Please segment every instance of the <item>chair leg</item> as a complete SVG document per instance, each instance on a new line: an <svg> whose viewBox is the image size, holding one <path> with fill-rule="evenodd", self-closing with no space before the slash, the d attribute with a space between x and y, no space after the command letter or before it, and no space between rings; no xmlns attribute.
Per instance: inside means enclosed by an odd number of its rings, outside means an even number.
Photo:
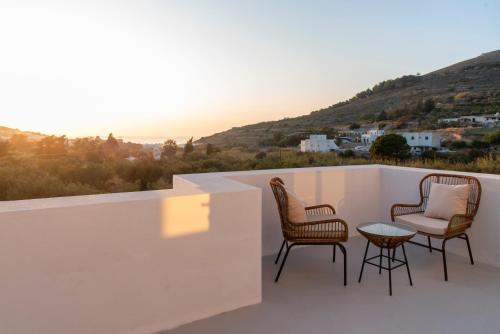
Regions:
<svg viewBox="0 0 500 334"><path fill-rule="evenodd" d="M332 262L335 262L336 260L336 246L334 243L333 248L333 258Z"/></svg>
<svg viewBox="0 0 500 334"><path fill-rule="evenodd" d="M379 266L379 275L381 274L382 266L382 261L383 249L384 248L380 247L380 251Z"/></svg>
<svg viewBox="0 0 500 334"><path fill-rule="evenodd" d="M428 240L428 242L429 252L433 253L432 252L432 249L431 240L430 236L427 236Z"/></svg>
<svg viewBox="0 0 500 334"><path fill-rule="evenodd" d="M365 251L362 265L358 281L360 283L361 281L363 272L366 259L367 254L369 247L370 242L368 239Z"/></svg>
<svg viewBox="0 0 500 334"><path fill-rule="evenodd" d="M277 264L281 255L284 245L285 246L286 244L288 249L287 241L285 240L283 240L283 242L281 246L278 254L275 260L275 264Z"/></svg>
<svg viewBox="0 0 500 334"><path fill-rule="evenodd" d="M446 259L445 246L448 239L444 239L442 243L442 253L443 263L444 275L445 281L448 281L447 264Z"/></svg>
<svg viewBox="0 0 500 334"><path fill-rule="evenodd" d="M390 249L387 249L387 256L388 256L387 260L388 264L389 280L389 291L391 297L392 295L392 274L390 253Z"/></svg>
<svg viewBox="0 0 500 334"><path fill-rule="evenodd" d="M404 246L404 244L401 244L401 245L403 252L405 263L409 279L411 287L413 284L412 285L412 280L411 276L408 262Z"/></svg>
<svg viewBox="0 0 500 334"><path fill-rule="evenodd" d="M465 233L464 232L465 240L466 240L469 254L471 265L474 265L474 262L471 250L469 239L467 234Z"/></svg>
<svg viewBox="0 0 500 334"><path fill-rule="evenodd" d="M293 242L289 247L287 244L287 247L283 260L281 264L278 272L275 278L275 282L278 282L280 276L283 269L284 265L286 261L290 250L294 245Z"/></svg>
<svg viewBox="0 0 500 334"><path fill-rule="evenodd" d="M338 244L338 245L341 250L343 254L344 260L343 266L344 282L344 286L348 285L347 284L347 252L345 248L342 244Z"/></svg>

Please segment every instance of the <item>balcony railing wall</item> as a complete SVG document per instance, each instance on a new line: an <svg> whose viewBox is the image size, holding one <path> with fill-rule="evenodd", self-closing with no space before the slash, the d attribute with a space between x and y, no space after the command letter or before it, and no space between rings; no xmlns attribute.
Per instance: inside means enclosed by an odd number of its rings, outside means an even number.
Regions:
<svg viewBox="0 0 500 334"><path fill-rule="evenodd" d="M356 224L369 221L388 220L390 206L395 202L412 202L418 200L418 182L423 175L436 171L406 168L370 165L182 175L174 177L174 190L142 192L7 202L0 203L0 333L152 333L261 301L261 256L275 253L282 240L276 208L268 183L271 177L279 176L310 204L331 203L348 223L351 236L356 236ZM470 233L476 261L500 266L500 175L475 174L483 185L483 195L479 212ZM464 247L450 243L450 250L465 256Z"/></svg>

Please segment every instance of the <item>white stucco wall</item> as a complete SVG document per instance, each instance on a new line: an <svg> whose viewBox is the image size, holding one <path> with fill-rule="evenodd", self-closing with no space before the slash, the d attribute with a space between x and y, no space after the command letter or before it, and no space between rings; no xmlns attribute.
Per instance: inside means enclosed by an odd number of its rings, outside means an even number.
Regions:
<svg viewBox="0 0 500 334"><path fill-rule="evenodd" d="M160 191L9 202L0 202L0 333L44 333L141 334L152 333L261 301L261 257L260 190L228 180L224 190L208 192L184 185L175 191Z"/></svg>

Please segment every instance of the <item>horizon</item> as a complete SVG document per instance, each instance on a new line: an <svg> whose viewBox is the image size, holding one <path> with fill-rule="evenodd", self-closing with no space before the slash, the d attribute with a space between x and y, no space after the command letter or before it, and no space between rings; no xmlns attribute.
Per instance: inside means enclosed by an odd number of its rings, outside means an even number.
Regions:
<svg viewBox="0 0 500 334"><path fill-rule="evenodd" d="M118 137L199 137L253 123L303 115L346 99L381 81L419 72L424 74L498 49L497 40L500 24L494 15L500 11L500 3L484 2L479 5L471 1L456 6L454 2L407 4L388 2L377 4L342 2L288 3L282 6L279 2L242 4L198 2L194 3L146 1L136 5L117 1L56 3L7 1L0 4L0 32L0 41L6 51L0 54L0 88L4 93L0 106L2 126L71 137L106 135L111 132Z"/></svg>

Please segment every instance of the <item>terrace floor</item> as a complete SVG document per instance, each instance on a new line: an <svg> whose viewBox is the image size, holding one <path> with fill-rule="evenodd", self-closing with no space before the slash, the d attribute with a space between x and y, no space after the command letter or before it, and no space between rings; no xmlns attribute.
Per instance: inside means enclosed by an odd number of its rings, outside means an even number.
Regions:
<svg viewBox="0 0 500 334"><path fill-rule="evenodd" d="M450 253L448 257L449 282L443 282L441 254L437 252L430 254L426 249L408 244L406 248L414 285L410 287L405 267L393 271L393 297L389 296L387 271L380 276L376 267L366 265L361 284L357 282L365 244L365 238L356 237L347 242L348 260L348 287L342 286L342 253L337 249L337 263L331 263L331 247L315 246L292 250L279 282L274 284L273 278L277 268L274 264L274 256L263 257L263 303L246 307L185 325L165 333L179 334L196 333L335 333L343 334L360 333L451 333L500 333L500 269L479 263L471 266L467 259ZM376 248L372 245L369 254L377 255ZM450 242L463 242L454 240Z"/></svg>

